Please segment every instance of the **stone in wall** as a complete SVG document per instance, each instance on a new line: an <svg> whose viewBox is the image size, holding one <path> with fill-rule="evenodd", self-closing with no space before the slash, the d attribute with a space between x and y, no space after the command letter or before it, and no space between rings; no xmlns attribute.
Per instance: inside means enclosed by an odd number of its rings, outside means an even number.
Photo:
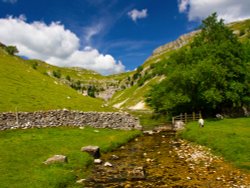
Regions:
<svg viewBox="0 0 250 188"><path fill-rule="evenodd" d="M37 127L38 128L47 127L70 126L82 127L83 126L91 126L97 128L108 128L128 130L135 129L140 129L142 128L140 124L138 119L127 113L111 112L83 112L79 111L57 110L52 111L28 112L17 112L19 113L10 112L0 113L0 130L22 128L24 129Z"/></svg>

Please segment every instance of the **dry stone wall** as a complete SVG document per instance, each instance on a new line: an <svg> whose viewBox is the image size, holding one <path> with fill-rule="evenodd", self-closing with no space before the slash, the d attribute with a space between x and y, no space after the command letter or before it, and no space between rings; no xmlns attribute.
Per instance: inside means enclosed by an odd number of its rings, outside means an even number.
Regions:
<svg viewBox="0 0 250 188"><path fill-rule="evenodd" d="M141 129L141 127L138 119L127 113L109 112L83 112L79 111L57 110L52 111L30 112L20 112L16 113L10 112L0 113L0 130L13 129L21 128L25 129L30 128L56 127L61 126L77 126L75 127L91 126L97 128L108 128L128 130L135 129Z"/></svg>

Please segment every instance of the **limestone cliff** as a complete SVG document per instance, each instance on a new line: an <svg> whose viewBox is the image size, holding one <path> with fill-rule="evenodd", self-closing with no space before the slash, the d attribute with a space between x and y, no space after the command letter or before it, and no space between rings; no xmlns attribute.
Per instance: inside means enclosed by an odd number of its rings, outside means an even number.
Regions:
<svg viewBox="0 0 250 188"><path fill-rule="evenodd" d="M195 35L201 31L199 29L198 31L194 31L187 34L182 35L177 39L174 41L168 43L157 48L153 51L153 56L156 56L161 54L164 53L174 50L178 49L190 42L194 35Z"/></svg>

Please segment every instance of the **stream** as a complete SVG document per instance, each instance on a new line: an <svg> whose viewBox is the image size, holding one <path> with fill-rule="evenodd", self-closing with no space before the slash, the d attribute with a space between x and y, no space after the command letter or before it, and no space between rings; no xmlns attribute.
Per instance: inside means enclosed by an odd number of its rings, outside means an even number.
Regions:
<svg viewBox="0 0 250 188"><path fill-rule="evenodd" d="M222 159L211 154L210 150L204 147L195 145L186 141L176 138L175 132L169 130L167 131L155 133L148 132L116 150L106 154L102 154L101 159L104 162L95 165L92 171L92 175L85 180L84 185L86 187L94 187L98 188L111 187L115 188L154 187L162 187L185 188L192 187L217 188L231 187L250 188L250 175L233 167Z"/></svg>

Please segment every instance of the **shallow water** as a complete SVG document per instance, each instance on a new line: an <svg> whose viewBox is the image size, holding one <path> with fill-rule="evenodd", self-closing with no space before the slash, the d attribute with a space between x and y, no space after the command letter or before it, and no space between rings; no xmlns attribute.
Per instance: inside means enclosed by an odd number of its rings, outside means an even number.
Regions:
<svg viewBox="0 0 250 188"><path fill-rule="evenodd" d="M216 157L211 157L210 155L205 159L197 158L197 160L193 161L188 158L199 151L186 143L175 138L175 133L171 131L167 131L152 135L144 135L130 142L126 145L114 151L107 154L103 154L101 158L103 162L102 164L95 165L92 172L92 176L88 177L85 182L85 187L94 187L98 188L107 187L124 187L128 188L141 187L173 187L177 188L196 187L220 187L235 187L250 188L249 174L240 171L227 164L222 160ZM108 162L112 163L112 167L105 167L103 163Z"/></svg>

